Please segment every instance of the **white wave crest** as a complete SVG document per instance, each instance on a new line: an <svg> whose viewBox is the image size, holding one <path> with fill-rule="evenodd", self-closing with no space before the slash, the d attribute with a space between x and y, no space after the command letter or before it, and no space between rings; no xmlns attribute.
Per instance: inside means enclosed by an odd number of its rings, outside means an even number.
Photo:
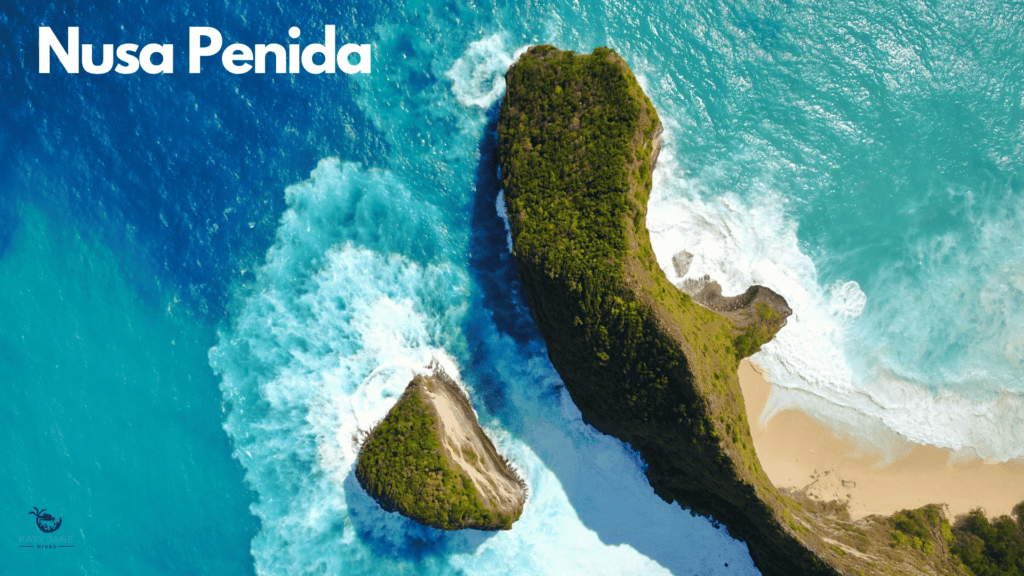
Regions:
<svg viewBox="0 0 1024 576"><path fill-rule="evenodd" d="M466 106L473 106L487 108L503 95L506 87L504 75L508 68L527 47L520 48L513 55L505 47L503 34L499 32L471 43L466 51L445 74L453 83L452 90L459 102Z"/></svg>
<svg viewBox="0 0 1024 576"><path fill-rule="evenodd" d="M816 282L817 272L813 261L800 250L794 223L785 217L781 197L770 190L762 190L753 206L733 194L707 200L701 198L694 182L674 175L680 172L670 146L666 146L658 160L648 212L648 225L656 255L668 278L678 284L686 278L699 278L706 274L721 284L725 294L739 294L752 284L765 285L783 295L794 311L785 328L756 357L776 383L846 392L854 391L852 374L842 351L846 314L839 314L838 298L829 296ZM684 249L694 257L684 278L678 278L671 266L671 255ZM845 284L841 297L856 301L859 290L853 282ZM668 131L664 141L671 141Z"/></svg>
<svg viewBox="0 0 1024 576"><path fill-rule="evenodd" d="M881 451L890 460L903 453L907 440L963 451L968 450L990 459L1004 460L1024 455L1024 395L1010 390L975 397L948 390L939 394L923 385L919 374L897 371L884 361L888 353L874 342L864 343L865 330L856 323L864 317L870 300L855 281L838 281L826 288L819 285L817 269L809 256L803 252L796 234L796 222L787 217L782 196L773 190L759 190L745 201L732 193L706 200L700 195L698 182L677 176L681 171L673 156L670 124L656 172L647 219L656 255L670 281L681 283L671 264L672 255L684 249L694 256L684 278L698 278L706 274L721 284L725 294L737 294L753 283L768 286L784 296L794 311L785 328L754 357L777 385L761 418L763 422L783 409L798 408ZM988 281L979 298L995 310L997 318L1010 317L1006 310L1015 306L1007 295L1021 267L1005 266L1016 271L1002 280L999 289L989 290L995 280ZM942 375L952 388L971 391L970 379L985 379L984 369L966 364L957 372ZM1024 346L1002 337L1006 344L1000 354L1015 361ZM912 298L913 291L898 285L896 289ZM915 335L925 347L928 343L924 335ZM891 310L885 318L893 319L898 312ZM888 301L899 306L899 298Z"/></svg>

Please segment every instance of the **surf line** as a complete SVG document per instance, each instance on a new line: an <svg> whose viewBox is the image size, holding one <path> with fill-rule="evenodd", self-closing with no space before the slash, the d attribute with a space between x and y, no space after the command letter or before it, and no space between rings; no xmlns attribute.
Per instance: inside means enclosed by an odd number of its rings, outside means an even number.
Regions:
<svg viewBox="0 0 1024 576"><path fill-rule="evenodd" d="M346 74L371 73L371 44L346 44L336 50L335 25L326 25L323 43L314 43L302 47L298 44L288 44L287 49L279 43L257 44L252 47L235 42L222 50L224 36L214 27L189 27L189 73L196 74L201 72L203 59L220 53L222 65L230 74L267 73L267 56L273 56L274 72L278 74L288 73L333 74L339 70ZM50 27L39 27L38 71L42 74L51 73L51 55L56 57L66 73L75 74L82 70L90 74L106 74L112 70L121 74L133 74L140 70L150 74L169 74L174 72L174 45L150 43L140 49L138 44L128 43L119 45L116 49L118 63L115 68L115 49L113 44L103 44L101 61L96 63L92 44L79 44L79 27L69 27L67 31L67 44L62 44ZM294 26L289 29L290 38L297 39L302 31ZM352 63L350 59L352 55L358 56L358 62Z"/></svg>

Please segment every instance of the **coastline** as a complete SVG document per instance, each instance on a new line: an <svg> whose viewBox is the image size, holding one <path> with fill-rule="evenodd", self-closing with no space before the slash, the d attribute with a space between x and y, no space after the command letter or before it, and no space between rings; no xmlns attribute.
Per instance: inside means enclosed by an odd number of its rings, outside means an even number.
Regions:
<svg viewBox="0 0 1024 576"><path fill-rule="evenodd" d="M807 489L808 494L818 499L847 501L853 521L874 514L890 515L902 509L913 509L932 503L945 503L950 519L978 507L983 507L989 517L1009 514L1013 506L1024 500L1024 461L1020 460L991 464L978 459L949 465L951 450L924 445L914 445L906 455L886 466L879 466L883 455L870 452L833 432L828 426L797 410L790 409L778 413L762 426L759 420L773 387L755 363L747 359L740 364L739 378L756 453L765 472L777 487Z"/></svg>

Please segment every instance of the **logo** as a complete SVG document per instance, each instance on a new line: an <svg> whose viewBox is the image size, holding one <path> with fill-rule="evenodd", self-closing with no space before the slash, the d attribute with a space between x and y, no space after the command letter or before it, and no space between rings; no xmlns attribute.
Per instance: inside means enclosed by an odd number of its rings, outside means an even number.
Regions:
<svg viewBox="0 0 1024 576"><path fill-rule="evenodd" d="M45 512L46 509L40 510L34 506L32 511L28 512L28 514L36 516L36 525L43 533L51 533L56 531L61 526L62 518L55 519L51 514Z"/></svg>

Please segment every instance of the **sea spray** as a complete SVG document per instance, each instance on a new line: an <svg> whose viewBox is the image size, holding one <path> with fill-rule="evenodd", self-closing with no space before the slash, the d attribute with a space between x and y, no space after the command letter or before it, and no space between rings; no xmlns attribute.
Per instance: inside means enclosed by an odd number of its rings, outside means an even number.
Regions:
<svg viewBox="0 0 1024 576"><path fill-rule="evenodd" d="M504 72L518 57L523 50L511 55L505 50L503 34L497 33L486 38L471 43L466 51L444 75L452 81L452 92L462 105L487 108L501 97L505 90Z"/></svg>

